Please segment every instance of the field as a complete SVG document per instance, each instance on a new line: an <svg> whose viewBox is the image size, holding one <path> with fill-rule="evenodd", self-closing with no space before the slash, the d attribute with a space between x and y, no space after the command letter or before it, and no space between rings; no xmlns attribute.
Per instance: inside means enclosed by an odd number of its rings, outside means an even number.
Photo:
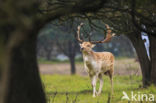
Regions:
<svg viewBox="0 0 156 103"><path fill-rule="evenodd" d="M156 99L156 89L154 86L150 86L150 87L145 89L141 87L141 77L138 63L135 62L134 59L124 60L125 59L120 59L116 61L114 81L114 92L112 96L111 97L110 90L110 81L108 77L106 76L103 77L104 81L103 91L101 95L95 98L92 97L92 89L89 78L83 69L83 65L82 63L78 63L76 64L78 73L75 75L68 75L70 74L70 70L68 64L69 63L58 63L60 64L54 63L40 63L40 68L42 80L44 85L47 97L48 103L156 103L156 101L152 102L149 101L150 95L151 93ZM128 102L128 100L122 100L123 92L126 92L131 99L132 91L134 95L135 93L137 101L132 100ZM143 102L139 102L139 98L143 95L141 94L147 94L147 102L145 97ZM98 88L99 84L97 84Z"/></svg>
<svg viewBox="0 0 156 103"><path fill-rule="evenodd" d="M115 75L141 75L140 67L138 62L134 61L136 60L132 58L129 59L125 58L117 58L115 62L115 66L114 69ZM70 66L69 62L60 62L44 61L39 61L40 72L43 74L54 74L69 75L70 73ZM83 62L76 62L76 74L79 75L83 76L87 76L87 74L85 70L84 69Z"/></svg>

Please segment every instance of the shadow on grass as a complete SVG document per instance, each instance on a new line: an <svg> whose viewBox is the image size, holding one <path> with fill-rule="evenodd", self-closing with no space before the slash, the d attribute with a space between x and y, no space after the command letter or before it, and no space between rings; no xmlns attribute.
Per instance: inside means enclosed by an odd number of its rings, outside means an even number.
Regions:
<svg viewBox="0 0 156 103"><path fill-rule="evenodd" d="M70 94L74 94L72 95L76 94L80 95L81 94L92 94L93 90L92 92L92 88L91 90L87 90L77 91L73 91L67 92L69 91L60 92L56 91L48 92L47 91L47 95L53 95L57 93L56 92L58 93L56 94L64 95L67 93ZM124 91L136 91L142 89L140 88L126 88L126 90L122 89L115 90L114 88L114 93L119 92L117 93L122 93ZM108 89L101 92L104 93L108 94L112 91Z"/></svg>
<svg viewBox="0 0 156 103"><path fill-rule="evenodd" d="M66 97L66 103L69 103L69 95L75 95L75 97L73 101L70 103L77 103L77 99L80 95L84 94L82 95L88 95L86 94L92 95L92 89L88 90L76 91L67 92L69 91L61 92L56 91L48 92L47 91L47 95L52 96L52 102L47 102L50 103L54 103L54 102L56 95L65 95ZM113 95L112 96L111 91L110 92L108 88L107 90L105 90L101 93L103 94L104 93L105 94L107 99L106 103L116 103L121 101L121 97L115 98L117 97ZM132 87L128 88L125 90L121 88L122 89L114 90L114 93L117 95L121 95L122 97L122 92L124 91L128 91L126 92L131 91L136 91L141 89L139 88L130 88ZM98 101L97 103L99 103Z"/></svg>
<svg viewBox="0 0 156 103"><path fill-rule="evenodd" d="M62 95L66 95L67 93L70 94L74 94L78 95L83 94L88 94L92 93L92 90L85 90L81 91L76 91L78 92L74 91L68 92L69 91L61 92L56 91L54 92L47 92L47 95L53 95L57 93L58 94Z"/></svg>

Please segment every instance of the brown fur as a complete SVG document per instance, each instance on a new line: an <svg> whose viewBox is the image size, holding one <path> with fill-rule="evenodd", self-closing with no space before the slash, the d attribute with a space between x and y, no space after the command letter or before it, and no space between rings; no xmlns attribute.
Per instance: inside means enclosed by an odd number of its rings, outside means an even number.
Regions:
<svg viewBox="0 0 156 103"><path fill-rule="evenodd" d="M96 52L92 51L92 49L95 45L90 42L82 42L84 43L80 44L82 50L84 61L84 63L88 69L88 72L91 78L95 75L98 74L98 76L99 80L102 76L102 74L108 75L110 77L112 89L113 87L113 80L114 64L114 57L112 53L108 52ZM99 71L98 66L100 66L100 70ZM95 62L95 64L93 63L91 62ZM96 67L97 64L97 69Z"/></svg>

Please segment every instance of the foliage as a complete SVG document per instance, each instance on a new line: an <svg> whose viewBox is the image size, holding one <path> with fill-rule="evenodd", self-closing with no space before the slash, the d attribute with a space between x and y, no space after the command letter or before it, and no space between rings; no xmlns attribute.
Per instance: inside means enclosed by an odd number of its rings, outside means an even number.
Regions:
<svg viewBox="0 0 156 103"><path fill-rule="evenodd" d="M37 42L42 42L40 41L44 40L42 44L46 43L45 47L49 47L48 45L55 47L59 48L59 52L56 53L60 54L58 53L63 53L66 55L68 54L69 56L69 48L75 48L76 52L75 50L76 53L80 53L79 49L78 42L74 42L76 41L75 34L76 36L76 31L77 27L80 23L79 19L74 21L67 21L60 24L56 20L54 23L50 24L49 24L42 30L41 31L38 38L39 41ZM126 37L122 36L113 38L110 43L101 44L97 44L97 46L93 49L96 51L100 51L98 52L104 51L108 51L112 52L115 56L123 56L134 57L135 55L134 50L130 42ZM89 23L87 20L83 20L83 21L85 24L81 30L81 34L82 33L85 40L88 41L87 36L88 38L89 33L92 33L91 38L93 40L100 40L105 37L105 25L101 22L97 20L93 20L94 24L99 27L101 27L101 29L99 28L93 28ZM72 42L75 46L73 47L69 46L69 40L71 45ZM49 40L50 42L51 40L54 45L51 45L53 44L46 42ZM47 40L43 38L48 38L48 40ZM41 47L37 49L42 49ZM46 50L45 52L47 52Z"/></svg>

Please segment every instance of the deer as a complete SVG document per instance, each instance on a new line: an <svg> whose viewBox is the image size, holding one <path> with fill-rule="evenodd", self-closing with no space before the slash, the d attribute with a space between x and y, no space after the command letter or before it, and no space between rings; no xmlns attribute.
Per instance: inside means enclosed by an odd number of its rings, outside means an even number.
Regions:
<svg viewBox="0 0 156 103"><path fill-rule="evenodd" d="M107 31L106 38L98 41L91 41L89 37L89 41L84 41L84 40L80 38L80 29L84 24L85 23L81 23L77 28L77 41L78 41L80 45L80 49L82 53L83 57L84 67L85 71L87 71L91 80L91 84L93 89L93 97L99 96L101 94L103 85L103 75L105 75L109 76L111 83L111 94L113 91L113 80L114 68L114 64L115 58L113 54L109 52L95 52L91 49L94 48L97 43L105 43L110 41L111 39L115 34L111 35L112 34L112 30L110 28L107 24L105 24ZM96 85L98 78L100 83L100 84L98 92L96 90Z"/></svg>

